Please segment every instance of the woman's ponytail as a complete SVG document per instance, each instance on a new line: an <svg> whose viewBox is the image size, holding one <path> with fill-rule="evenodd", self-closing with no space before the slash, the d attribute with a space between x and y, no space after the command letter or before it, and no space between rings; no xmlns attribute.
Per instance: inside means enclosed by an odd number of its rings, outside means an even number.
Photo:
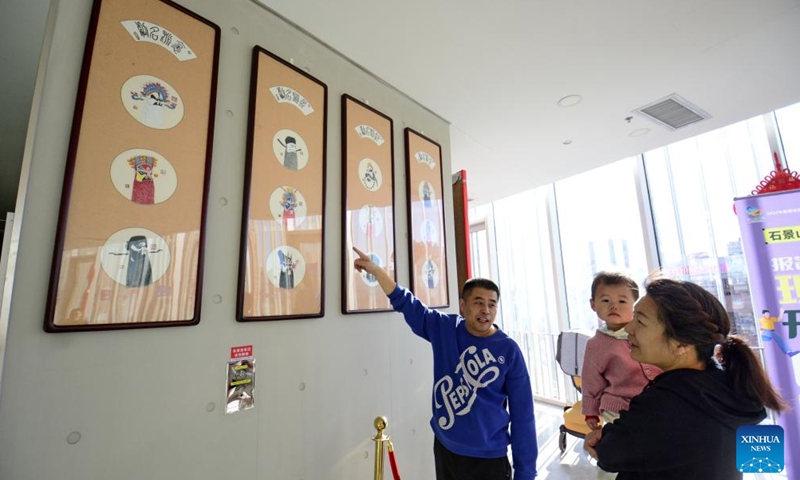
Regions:
<svg viewBox="0 0 800 480"><path fill-rule="evenodd" d="M759 400L766 407L776 411L786 410L788 406L774 389L754 352L743 340L735 336L729 336L722 342L720 352L721 358L720 362L725 370L735 392L742 395Z"/></svg>

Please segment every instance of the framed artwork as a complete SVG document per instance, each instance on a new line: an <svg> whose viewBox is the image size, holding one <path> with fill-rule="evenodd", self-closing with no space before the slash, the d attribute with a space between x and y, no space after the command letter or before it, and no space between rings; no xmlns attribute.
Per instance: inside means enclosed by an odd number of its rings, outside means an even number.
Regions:
<svg viewBox="0 0 800 480"><path fill-rule="evenodd" d="M407 127L405 132L406 170L407 183L409 246L411 270L410 275L412 292L429 307L449 307L449 302L443 188L443 174L441 162L441 147L438 143Z"/></svg>
<svg viewBox="0 0 800 480"><path fill-rule="evenodd" d="M318 80L257 45L253 50L250 112L244 193L237 317L237 321L256 321L316 317L324 315L324 228L326 157L327 86Z"/></svg>
<svg viewBox="0 0 800 480"><path fill-rule="evenodd" d="M200 312L206 208L213 136L220 33L220 27L167 0L95 0L86 45L65 172L44 325L47 332L154 327L198 324Z"/></svg>
<svg viewBox="0 0 800 480"><path fill-rule="evenodd" d="M392 310L390 302L373 275L356 271L352 266L356 256L351 247L356 247L370 256L375 263L384 269L396 280L395 261L394 202L393 195L394 187L393 122L389 117L346 94L342 98L343 229L343 297L342 310L344 314Z"/></svg>

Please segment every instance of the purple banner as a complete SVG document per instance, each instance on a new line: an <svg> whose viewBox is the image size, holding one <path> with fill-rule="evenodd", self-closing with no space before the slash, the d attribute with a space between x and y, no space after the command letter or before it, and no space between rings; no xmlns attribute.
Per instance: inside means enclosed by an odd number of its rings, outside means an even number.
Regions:
<svg viewBox="0 0 800 480"><path fill-rule="evenodd" d="M787 478L798 478L792 467L794 453L800 451L800 409L798 403L800 387L800 340L798 333L800 326L800 190L796 190L735 199L735 207L739 221L745 257L747 264L754 310L759 323L764 355L765 367L771 381L790 406L790 410L781 414L776 418L785 431L785 451Z"/></svg>

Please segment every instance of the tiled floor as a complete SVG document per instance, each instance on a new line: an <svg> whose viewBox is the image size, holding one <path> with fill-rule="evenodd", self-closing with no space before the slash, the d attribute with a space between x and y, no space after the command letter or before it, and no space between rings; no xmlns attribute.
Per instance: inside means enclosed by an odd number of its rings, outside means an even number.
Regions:
<svg viewBox="0 0 800 480"><path fill-rule="evenodd" d="M539 452L537 469L538 473L537 480L578 480L613 479L616 475L607 473L590 463L591 458L583 449L583 440L571 435L567 435L567 448L563 456L558 448L559 427L563 422L563 408L536 401L536 421Z"/></svg>
<svg viewBox="0 0 800 480"><path fill-rule="evenodd" d="M563 456L558 447L559 427L562 423L563 409L540 401L536 403L536 421L539 450L537 480L601 480L614 479L615 475L603 471L590 462L591 458L583 449L583 440L571 435L567 435L567 448ZM744 474L744 480L788 480L784 471L783 475L771 474Z"/></svg>

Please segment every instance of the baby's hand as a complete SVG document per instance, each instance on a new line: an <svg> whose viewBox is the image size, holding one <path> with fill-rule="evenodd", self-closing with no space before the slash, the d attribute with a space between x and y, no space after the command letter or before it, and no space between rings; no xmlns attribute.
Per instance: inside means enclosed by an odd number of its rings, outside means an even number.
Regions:
<svg viewBox="0 0 800 480"><path fill-rule="evenodd" d="M599 417L597 416L591 416L591 415L585 417L585 421L587 425L592 430L596 430L600 428L599 425Z"/></svg>

